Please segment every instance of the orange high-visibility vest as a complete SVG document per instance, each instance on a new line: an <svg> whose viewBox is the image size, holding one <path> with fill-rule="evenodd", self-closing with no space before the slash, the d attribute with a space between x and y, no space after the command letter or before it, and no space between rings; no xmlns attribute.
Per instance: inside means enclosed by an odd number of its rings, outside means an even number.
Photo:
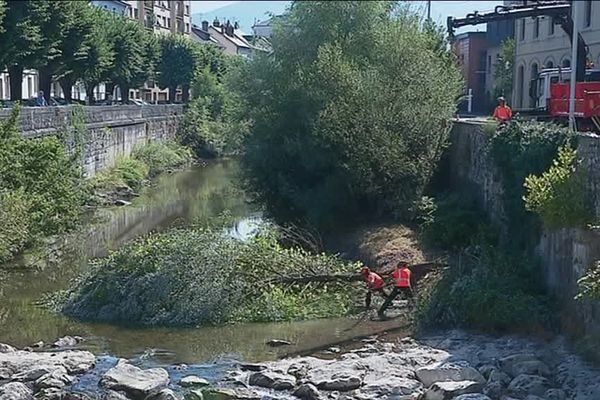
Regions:
<svg viewBox="0 0 600 400"><path fill-rule="evenodd" d="M411 276L411 270L405 267L404 268L400 268L400 269L393 272L392 276L394 279L396 283L396 287L403 288L410 288L411 286L410 280Z"/></svg>

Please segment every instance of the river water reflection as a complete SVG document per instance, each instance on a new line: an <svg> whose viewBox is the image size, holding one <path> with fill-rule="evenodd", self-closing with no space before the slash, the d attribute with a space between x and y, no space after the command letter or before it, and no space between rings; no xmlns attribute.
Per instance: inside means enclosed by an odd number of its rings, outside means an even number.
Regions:
<svg viewBox="0 0 600 400"><path fill-rule="evenodd" d="M67 288L71 280L87 268L90 259L103 256L110 250L150 231L207 220L228 211L236 222L231 232L242 237L248 234L260 219L260 214L250 206L235 183L237 171L235 162L226 160L211 163L161 177L136 198L131 206L111 209L103 213L101 222L92 224L67 240L55 262L40 268L23 267L22 260L7 266L0 273L0 343L8 343L18 346L27 346L39 341L49 342L66 335L78 335L86 337L85 347L99 354L107 354L128 358L150 357L157 363L200 363L230 355L248 360L257 361L275 358L279 355L276 351L299 351L322 345L359 334L365 334L391 326L395 322L377 323L367 321L356 325L354 320L344 319L272 324L243 324L187 329L135 329L102 324L82 323L51 312L36 305L44 294ZM281 350L267 347L264 343L271 338L287 339L296 345Z"/></svg>

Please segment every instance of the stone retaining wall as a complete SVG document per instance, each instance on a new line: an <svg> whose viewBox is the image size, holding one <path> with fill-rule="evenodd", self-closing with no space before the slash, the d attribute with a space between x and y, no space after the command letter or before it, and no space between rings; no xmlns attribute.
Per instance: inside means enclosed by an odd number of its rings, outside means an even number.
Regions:
<svg viewBox="0 0 600 400"><path fill-rule="evenodd" d="M152 141L157 141L174 138L179 123L183 115L183 105L149 105L145 106L127 105L121 106L111 106L75 107L71 106L49 107L22 107L21 112L21 128L24 136L32 138L58 134L71 131L74 114L77 109L81 110L87 127L85 148L84 167L87 176L93 176L98 172L112 166L119 157L130 155L135 146ZM11 109L0 109L0 120L7 118L11 114Z"/></svg>
<svg viewBox="0 0 600 400"><path fill-rule="evenodd" d="M537 251L540 257L546 286L559 300L563 310L563 327L573 333L581 335L600 332L600 302L580 301L573 300L578 291L577 282L594 262L600 259L600 232L583 229L563 229L557 231L543 232L539 240ZM462 122L455 122L451 134L451 144L445 154L444 175L451 190L467 193L479 200L481 206L500 229L505 229L505 216L503 206L503 191L501 175L495 166L487 146L488 141L482 123ZM578 154L587 169L588 189L592 197L597 221L600 216L600 137L592 133L578 136Z"/></svg>

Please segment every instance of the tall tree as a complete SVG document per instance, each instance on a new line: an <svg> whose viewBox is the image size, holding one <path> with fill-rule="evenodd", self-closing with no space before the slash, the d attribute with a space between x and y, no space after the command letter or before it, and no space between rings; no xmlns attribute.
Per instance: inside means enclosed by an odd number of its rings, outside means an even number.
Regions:
<svg viewBox="0 0 600 400"><path fill-rule="evenodd" d="M22 98L22 81L24 68L38 67L47 51L47 47L44 41L44 33L41 28L51 17L49 10L49 2L30 0L7 0L6 5L4 23L4 31L0 33L0 56L1 66L7 68L10 80L10 99L19 102Z"/></svg>
<svg viewBox="0 0 600 400"><path fill-rule="evenodd" d="M124 102L128 99L129 89L140 86L143 84L148 76L145 63L145 46L148 36L152 34L136 22L120 16L112 16L109 32L112 38L112 51L114 54L113 66L110 71L108 89L118 84Z"/></svg>
<svg viewBox="0 0 600 400"><path fill-rule="evenodd" d="M403 8L398 9L393 1L302 1L293 3L289 13L276 24L272 54L255 56L237 84L250 105L247 114L253 123L245 144L242 166L250 192L267 206L275 218L282 220L296 219L324 228L336 227L343 223L355 222L360 216L369 217L380 214L409 216L435 169L448 135L447 121L456 109L456 99L462 88L462 80L455 61L436 30L424 25L418 16Z"/></svg>
<svg viewBox="0 0 600 400"><path fill-rule="evenodd" d="M199 45L182 35L170 34L165 36L161 40L161 57L159 67L159 87L169 89L169 102L175 101L176 90L181 85L184 103L188 101L190 84L194 76L200 55Z"/></svg>
<svg viewBox="0 0 600 400"><path fill-rule="evenodd" d="M95 103L94 93L94 89L102 82L109 80L111 72L111 68L114 62L114 54L112 42L111 27L113 15L105 11L95 7L88 8L88 18L91 24L92 32L87 38L83 45L87 50L86 58L77 64L75 71L84 84L86 92L86 98L89 104Z"/></svg>
<svg viewBox="0 0 600 400"><path fill-rule="evenodd" d="M498 58L494 64L494 77L496 81L494 85L494 100L499 96L509 96L512 92L514 68L515 52L515 44L514 39L509 38L502 42L501 51Z"/></svg>
<svg viewBox="0 0 600 400"><path fill-rule="evenodd" d="M4 0L0 0L0 33L4 32L4 19L6 12L6 4ZM0 65L2 64L0 61Z"/></svg>

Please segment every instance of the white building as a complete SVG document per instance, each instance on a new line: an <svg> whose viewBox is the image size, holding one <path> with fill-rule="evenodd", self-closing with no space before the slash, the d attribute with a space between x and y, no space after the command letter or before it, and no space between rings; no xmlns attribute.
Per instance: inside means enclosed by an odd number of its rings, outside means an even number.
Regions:
<svg viewBox="0 0 600 400"><path fill-rule="evenodd" d="M549 17L519 19L515 23L515 41L516 45L515 64L515 77L513 90L512 105L518 109L527 109L535 106L535 99L529 95L530 82L537 77L538 71L544 68L559 67L570 67L572 63L571 56L571 41L559 25L554 25ZM600 1L580 1L579 8L581 14L579 17L581 34L589 48L588 60L600 67Z"/></svg>
<svg viewBox="0 0 600 400"><path fill-rule="evenodd" d="M37 96L38 88L38 75L36 70L25 70L23 74L22 85L22 99L25 100L33 98ZM9 76L7 72L2 72L0 75L0 100L10 100L10 80Z"/></svg>
<svg viewBox="0 0 600 400"><path fill-rule="evenodd" d="M273 20L277 17L273 17L263 21L259 21L255 23L252 27L254 36L267 38L270 39L273 34Z"/></svg>

